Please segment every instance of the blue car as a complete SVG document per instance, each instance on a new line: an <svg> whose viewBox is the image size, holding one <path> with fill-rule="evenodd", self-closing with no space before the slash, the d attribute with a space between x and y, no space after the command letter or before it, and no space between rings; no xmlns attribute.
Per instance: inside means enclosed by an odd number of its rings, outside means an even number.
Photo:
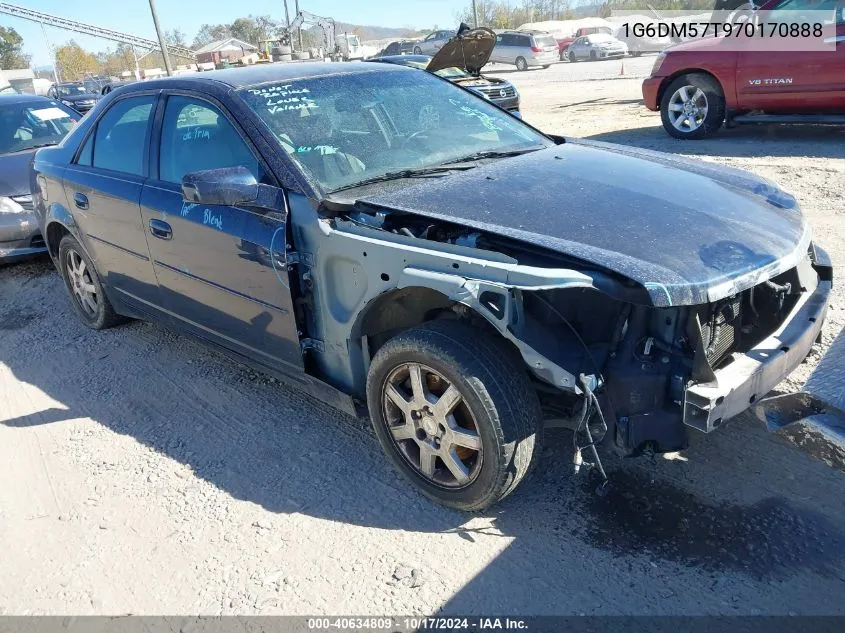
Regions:
<svg viewBox="0 0 845 633"><path fill-rule="evenodd" d="M516 489L540 454L546 421L572 420L577 464L583 450L597 466L605 449L634 455L646 446L669 452L685 447L689 432L712 432L766 393L805 358L822 328L832 288L831 259L815 245L795 199L772 184L745 172L649 151L547 136L484 99L432 74L390 63L306 63L261 65L130 84L107 94L60 145L38 150L30 174L33 202L45 243L65 283L74 313L85 326L102 330L128 317L156 321L193 336L350 414L367 409L380 444L397 469L430 499L461 510L485 509ZM437 112L437 125L421 125L421 112ZM326 459L331 459L330 429L326 428Z"/></svg>

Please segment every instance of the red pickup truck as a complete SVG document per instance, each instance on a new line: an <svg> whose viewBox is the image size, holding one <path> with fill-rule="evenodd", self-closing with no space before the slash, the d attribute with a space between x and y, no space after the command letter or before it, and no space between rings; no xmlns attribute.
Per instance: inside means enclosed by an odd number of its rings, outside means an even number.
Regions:
<svg viewBox="0 0 845 633"><path fill-rule="evenodd" d="M813 51L778 50L773 52L725 50L721 38L711 37L687 42L666 50L658 56L650 76L643 82L642 89L646 108L660 112L664 128L673 137L685 139L701 139L718 131L724 122L728 125L747 123L822 123L845 124L845 0L769 0L760 10L836 10L835 50Z"/></svg>

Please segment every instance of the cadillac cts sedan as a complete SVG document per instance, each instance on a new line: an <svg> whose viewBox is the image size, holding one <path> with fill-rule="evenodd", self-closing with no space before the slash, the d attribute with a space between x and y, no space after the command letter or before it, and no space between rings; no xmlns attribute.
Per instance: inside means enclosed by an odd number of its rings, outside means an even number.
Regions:
<svg viewBox="0 0 845 633"><path fill-rule="evenodd" d="M365 401L378 439L395 467L432 500L465 510L486 508L514 490L536 461L545 425L568 425L574 432L576 464L585 458L599 467L604 451L679 450L691 433L709 433L762 397L805 357L822 328L832 284L831 260L814 242L793 197L752 174L664 154L548 136L440 77L397 65L305 63L256 66L133 84L114 91L59 146L38 151L31 175L35 207L49 248L79 320L93 329L107 328L127 317L154 320L189 333L348 413ZM419 110L438 109L440 126L420 129Z"/></svg>

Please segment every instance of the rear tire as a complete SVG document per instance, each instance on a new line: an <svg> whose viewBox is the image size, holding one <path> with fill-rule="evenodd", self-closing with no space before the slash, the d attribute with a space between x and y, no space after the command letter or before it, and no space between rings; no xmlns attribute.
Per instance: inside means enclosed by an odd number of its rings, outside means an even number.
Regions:
<svg viewBox="0 0 845 633"><path fill-rule="evenodd" d="M451 321L435 321L406 331L389 340L375 355L368 374L367 399L374 430L385 452L398 471L429 498L443 505L465 511L478 511L493 505L514 490L532 468L541 449L542 437L542 416L538 399L519 355L501 340L477 329ZM451 422L441 422L439 403L445 399L456 404L444 408ZM399 396L403 405L396 405ZM456 429L459 435L449 435Z"/></svg>
<svg viewBox="0 0 845 633"><path fill-rule="evenodd" d="M528 66L527 62L524 57L520 57L516 58L515 63L517 70L522 71L528 71Z"/></svg>
<svg viewBox="0 0 845 633"><path fill-rule="evenodd" d="M665 130L674 138L698 140L713 134L719 130L725 119L726 107L723 92L718 82L710 76L698 73L691 73L676 78L667 88L662 96L660 108L662 122ZM690 107L687 102L693 102Z"/></svg>
<svg viewBox="0 0 845 633"><path fill-rule="evenodd" d="M74 312L85 326L97 330L102 330L124 322L126 319L116 313L106 295L98 273L93 263L73 235L67 234L60 240L58 255L59 270L69 293Z"/></svg>

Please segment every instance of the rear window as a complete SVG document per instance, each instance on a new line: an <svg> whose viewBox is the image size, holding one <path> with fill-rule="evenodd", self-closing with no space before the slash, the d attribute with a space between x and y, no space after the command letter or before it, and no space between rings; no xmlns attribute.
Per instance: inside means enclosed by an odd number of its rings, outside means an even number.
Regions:
<svg viewBox="0 0 845 633"><path fill-rule="evenodd" d="M557 48L557 41L550 35L540 35L542 36L535 35L533 37L536 47L541 48L553 47Z"/></svg>

